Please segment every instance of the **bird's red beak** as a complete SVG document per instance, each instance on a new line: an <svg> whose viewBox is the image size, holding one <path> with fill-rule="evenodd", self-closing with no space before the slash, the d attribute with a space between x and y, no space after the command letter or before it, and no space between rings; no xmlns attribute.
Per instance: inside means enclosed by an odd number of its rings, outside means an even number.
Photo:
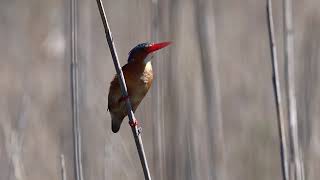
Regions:
<svg viewBox="0 0 320 180"><path fill-rule="evenodd" d="M159 43L154 43L150 44L148 48L147 47L147 52L148 54L163 48L171 44L171 42L163 42Z"/></svg>

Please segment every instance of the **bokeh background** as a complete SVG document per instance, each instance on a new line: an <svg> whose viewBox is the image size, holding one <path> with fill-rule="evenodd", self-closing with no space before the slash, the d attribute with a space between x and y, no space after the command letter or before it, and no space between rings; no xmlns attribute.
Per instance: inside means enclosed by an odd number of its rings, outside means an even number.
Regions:
<svg viewBox="0 0 320 180"><path fill-rule="evenodd" d="M173 40L173 45L157 53L153 61L155 80L151 90L138 109L136 115L143 127L143 141L153 180L268 180L281 179L279 145L274 97L272 84L270 51L267 26L266 1L261 0L103 0L121 63L125 64L129 50L139 42ZM0 0L0 180L74 180L74 144L73 140L71 70L71 20L70 1L62 0L31 0L27 1L9 0ZM77 0L77 54L79 73L79 99L78 103L81 132L81 148L84 180L134 180L143 179L143 174L130 128L125 122L118 134L112 134L110 117L106 109L109 83L115 73L109 50L106 44L104 31L95 1ZM297 99L300 137L307 180L317 180L320 176L320 88L319 75L320 31L320 0L293 0ZM274 1L273 6L282 82L284 85L282 1ZM61 155L64 156L66 179L63 179Z"/></svg>

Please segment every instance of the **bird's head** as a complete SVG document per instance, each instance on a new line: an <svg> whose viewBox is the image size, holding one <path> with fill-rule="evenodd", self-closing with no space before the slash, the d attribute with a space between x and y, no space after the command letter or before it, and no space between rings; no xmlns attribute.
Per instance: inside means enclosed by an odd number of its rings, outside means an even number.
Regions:
<svg viewBox="0 0 320 180"><path fill-rule="evenodd" d="M153 52L154 52L167 46L171 44L171 42L162 42L160 43L143 43L139 44L136 46L129 52L128 63L146 63L151 60Z"/></svg>

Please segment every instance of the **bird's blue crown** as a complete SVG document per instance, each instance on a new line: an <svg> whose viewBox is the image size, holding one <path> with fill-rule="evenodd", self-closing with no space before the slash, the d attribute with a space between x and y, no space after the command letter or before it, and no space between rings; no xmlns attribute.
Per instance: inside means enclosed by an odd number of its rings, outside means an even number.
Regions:
<svg viewBox="0 0 320 180"><path fill-rule="evenodd" d="M151 44L147 42L144 43L141 43L136 46L129 52L128 63L129 63L133 61L133 55L137 52L143 49L144 48L149 46Z"/></svg>

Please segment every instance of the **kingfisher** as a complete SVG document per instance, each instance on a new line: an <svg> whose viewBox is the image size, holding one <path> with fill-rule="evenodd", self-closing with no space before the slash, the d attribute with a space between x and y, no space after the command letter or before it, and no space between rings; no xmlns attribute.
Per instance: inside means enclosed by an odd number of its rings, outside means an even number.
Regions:
<svg viewBox="0 0 320 180"><path fill-rule="evenodd" d="M112 131L116 134L119 130L123 120L127 115L127 111L125 101L129 97L132 107L134 113L138 106L147 93L151 86L153 79L153 74L151 62L154 52L167 46L172 42L162 42L160 43L141 43L136 46L129 52L128 61L122 68L127 87L128 93L128 97L123 97L120 88L120 83L116 74L110 84L108 98L108 109L110 113L112 121L111 120Z"/></svg>

